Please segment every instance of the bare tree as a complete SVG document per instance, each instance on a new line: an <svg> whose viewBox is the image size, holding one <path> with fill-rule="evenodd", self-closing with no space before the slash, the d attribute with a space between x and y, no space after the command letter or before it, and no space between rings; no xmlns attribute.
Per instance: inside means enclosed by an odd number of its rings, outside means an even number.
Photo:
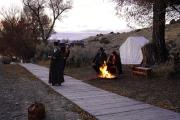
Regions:
<svg viewBox="0 0 180 120"><path fill-rule="evenodd" d="M57 0L23 0L24 6L26 7L26 11L28 8L29 10L34 16L35 17L34 22L38 23L40 34L41 39L42 37L43 43L47 44L47 41L51 34L53 30L56 20L60 19L62 17L62 13L63 13L68 10L71 9L71 2L69 1ZM51 23L48 27L47 24L44 24L44 20L46 15L45 16L45 11L47 8L50 12L51 11L52 18ZM43 16L45 17L42 17Z"/></svg>
<svg viewBox="0 0 180 120"><path fill-rule="evenodd" d="M18 7L11 7L7 9L6 8L2 8L0 11L0 15L1 15L3 20L9 22L11 25L11 27L14 27L12 26L13 24L17 23L18 19L19 21L21 16L21 11L22 10L18 9Z"/></svg>
<svg viewBox="0 0 180 120"><path fill-rule="evenodd" d="M2 25L1 35L0 44L1 54L5 54L12 55L12 51L14 51L13 48L9 47L11 46L12 43L13 45L12 41L15 39L9 39L10 36L6 36L6 33L11 32L11 33L14 32L14 27L18 22L20 19L19 13L20 11L21 10L17 9L17 7L12 7L8 9L3 8L1 9L0 14L2 17L1 23ZM7 27L9 29L3 29ZM9 46L8 45L7 43L9 43ZM4 37L5 36L7 37ZM8 39L10 40L7 40Z"/></svg>
<svg viewBox="0 0 180 120"><path fill-rule="evenodd" d="M15 56L26 59L29 59L34 56L35 52L36 44L37 44L37 40L32 38L35 38L33 33L30 28L31 26L31 25L27 19L21 14L21 11L16 8L11 7L10 9L3 9L5 10L1 11L1 15L2 15L4 19L2 20L1 21L2 26L0 44L0 54L4 55Z"/></svg>
<svg viewBox="0 0 180 120"><path fill-rule="evenodd" d="M158 62L165 62L167 58L167 52L165 42L165 27L166 20L165 18L167 12L167 15L170 15L166 18L178 17L180 12L180 0L114 0L117 4L117 9L119 13L125 12L124 17L126 17L130 22L132 17L134 21L146 26L151 24L152 23L153 24L153 28L152 39L154 44L156 48L156 54L157 52L156 58ZM151 20L153 21L148 21Z"/></svg>

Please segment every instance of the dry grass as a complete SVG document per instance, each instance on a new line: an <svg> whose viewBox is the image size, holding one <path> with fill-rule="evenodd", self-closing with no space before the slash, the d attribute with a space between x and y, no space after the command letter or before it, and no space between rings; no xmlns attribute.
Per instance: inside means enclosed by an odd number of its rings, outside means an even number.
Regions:
<svg viewBox="0 0 180 120"><path fill-rule="evenodd" d="M39 60L37 64L44 66L49 68L50 62L50 60L41 60L40 62Z"/></svg>
<svg viewBox="0 0 180 120"><path fill-rule="evenodd" d="M167 78L171 75L170 74L174 72L174 67L172 63L171 64L165 63L166 64L161 64L157 66L156 65L153 69L153 76L156 77L161 77L166 79Z"/></svg>
<svg viewBox="0 0 180 120"><path fill-rule="evenodd" d="M67 75L77 78L75 79L84 80L90 80L96 78L96 74L94 70L93 70L91 66L84 66L82 67L67 67L65 70L65 74L69 74Z"/></svg>
<svg viewBox="0 0 180 120"><path fill-rule="evenodd" d="M23 78L27 78L27 77L31 80L37 80L37 78L28 71L20 66L15 64L14 65L10 65L6 64L4 66L3 64L4 70L4 74L5 72L4 76L7 78L9 78L9 76L12 80L12 77L17 78L17 76L21 76Z"/></svg>
<svg viewBox="0 0 180 120"><path fill-rule="evenodd" d="M178 24L179 23L175 24L169 25L166 27L166 35L165 36L166 40L179 40L180 38L180 23Z"/></svg>

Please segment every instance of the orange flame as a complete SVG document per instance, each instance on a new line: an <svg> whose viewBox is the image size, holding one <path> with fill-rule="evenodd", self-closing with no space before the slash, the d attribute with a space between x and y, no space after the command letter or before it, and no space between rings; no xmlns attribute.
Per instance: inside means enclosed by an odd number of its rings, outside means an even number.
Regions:
<svg viewBox="0 0 180 120"><path fill-rule="evenodd" d="M112 79L110 78L115 78L117 76L112 75L107 69L107 65L105 61L104 64L99 68L101 73L100 73L99 77L102 78L107 78Z"/></svg>

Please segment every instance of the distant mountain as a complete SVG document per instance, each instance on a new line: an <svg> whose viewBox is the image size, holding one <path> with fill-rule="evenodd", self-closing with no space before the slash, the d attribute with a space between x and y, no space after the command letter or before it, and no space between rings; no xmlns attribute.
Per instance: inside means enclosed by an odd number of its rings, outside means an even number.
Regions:
<svg viewBox="0 0 180 120"><path fill-rule="evenodd" d="M66 39L71 40L81 40L91 36L95 36L95 35L103 32L99 31L95 32L91 32L87 31L89 32L59 32L53 33L49 39L50 40L60 40L65 39L68 40Z"/></svg>
<svg viewBox="0 0 180 120"><path fill-rule="evenodd" d="M106 34L111 32L113 31L108 31L94 30L85 30L87 31L79 32L57 32L53 33L49 39L50 40L60 40L64 39L68 40L66 39L71 40L82 40L87 38L91 36L96 36L98 34ZM123 31L119 31L120 33ZM128 30L123 30L126 31Z"/></svg>

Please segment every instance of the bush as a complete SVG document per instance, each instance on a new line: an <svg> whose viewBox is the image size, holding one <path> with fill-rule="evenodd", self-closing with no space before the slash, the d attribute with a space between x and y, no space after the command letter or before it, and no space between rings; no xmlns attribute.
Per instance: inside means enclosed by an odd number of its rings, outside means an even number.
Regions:
<svg viewBox="0 0 180 120"><path fill-rule="evenodd" d="M3 58L2 56L2 63L5 64L10 64L12 61L11 57L4 56Z"/></svg>
<svg viewBox="0 0 180 120"><path fill-rule="evenodd" d="M109 44L110 42L106 37L102 37L99 42L105 44Z"/></svg>
<svg viewBox="0 0 180 120"><path fill-rule="evenodd" d="M153 70L154 76L158 77L169 78L172 73L174 73L174 68L173 63L166 63L158 65L156 67L155 66Z"/></svg>
<svg viewBox="0 0 180 120"><path fill-rule="evenodd" d="M99 41L99 39L95 38L94 39L87 41L90 42L95 42Z"/></svg>
<svg viewBox="0 0 180 120"><path fill-rule="evenodd" d="M47 60L48 59L48 55L50 50L50 47L42 43L38 45L37 45L36 49L35 60Z"/></svg>
<svg viewBox="0 0 180 120"><path fill-rule="evenodd" d="M140 32L142 30L140 29L136 29L135 32Z"/></svg>
<svg viewBox="0 0 180 120"><path fill-rule="evenodd" d="M84 48L78 47L75 47L71 48L71 50L70 55L67 61L67 67L79 67L85 65L89 65L91 64L96 52L97 51L92 48Z"/></svg>

